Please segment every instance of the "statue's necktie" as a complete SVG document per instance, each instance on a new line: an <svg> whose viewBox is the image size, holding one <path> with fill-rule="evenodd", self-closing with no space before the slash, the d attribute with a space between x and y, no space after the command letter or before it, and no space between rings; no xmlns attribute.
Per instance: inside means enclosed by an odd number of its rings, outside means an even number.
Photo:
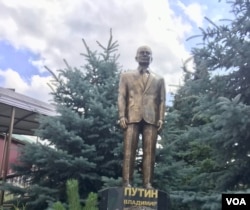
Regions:
<svg viewBox="0 0 250 210"><path fill-rule="evenodd" d="M145 87L147 83L149 75L149 72L147 71L143 71L142 74L142 79L144 86Z"/></svg>

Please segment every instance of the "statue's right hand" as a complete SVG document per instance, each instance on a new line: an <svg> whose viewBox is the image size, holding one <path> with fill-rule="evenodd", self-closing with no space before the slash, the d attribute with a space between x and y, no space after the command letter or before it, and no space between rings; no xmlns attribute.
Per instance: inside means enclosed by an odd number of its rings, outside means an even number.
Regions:
<svg viewBox="0 0 250 210"><path fill-rule="evenodd" d="M121 118L120 119L120 124L121 128L126 129L127 128L127 124L128 122L127 118L123 117Z"/></svg>

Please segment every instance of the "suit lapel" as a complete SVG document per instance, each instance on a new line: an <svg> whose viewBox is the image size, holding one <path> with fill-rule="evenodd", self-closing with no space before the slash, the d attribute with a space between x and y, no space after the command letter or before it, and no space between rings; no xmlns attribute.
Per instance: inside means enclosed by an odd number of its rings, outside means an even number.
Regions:
<svg viewBox="0 0 250 210"><path fill-rule="evenodd" d="M148 77L147 83L145 84L143 83L143 79L141 73L138 71L140 70L136 71L134 75L135 83L136 83L140 86L139 87L142 91L144 93L147 91L151 84L153 80L154 76L152 72L151 71Z"/></svg>

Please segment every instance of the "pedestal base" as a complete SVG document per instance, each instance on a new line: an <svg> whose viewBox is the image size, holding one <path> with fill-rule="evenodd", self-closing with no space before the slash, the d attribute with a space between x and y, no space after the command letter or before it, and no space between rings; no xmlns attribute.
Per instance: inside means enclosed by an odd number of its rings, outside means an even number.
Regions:
<svg viewBox="0 0 250 210"><path fill-rule="evenodd" d="M128 187L122 188L124 187L115 187L111 188L108 188L100 191L99 194L99 210L170 210L170 201L169 196L165 192L155 189L134 188Z"/></svg>

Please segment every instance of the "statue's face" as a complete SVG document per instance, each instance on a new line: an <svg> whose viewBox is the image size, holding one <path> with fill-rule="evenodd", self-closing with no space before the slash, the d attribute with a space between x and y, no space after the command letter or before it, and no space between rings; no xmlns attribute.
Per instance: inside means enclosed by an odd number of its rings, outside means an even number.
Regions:
<svg viewBox="0 0 250 210"><path fill-rule="evenodd" d="M149 65L151 63L152 59L152 52L150 48L146 46L144 46L139 48L138 48L136 56L136 61L141 65Z"/></svg>

